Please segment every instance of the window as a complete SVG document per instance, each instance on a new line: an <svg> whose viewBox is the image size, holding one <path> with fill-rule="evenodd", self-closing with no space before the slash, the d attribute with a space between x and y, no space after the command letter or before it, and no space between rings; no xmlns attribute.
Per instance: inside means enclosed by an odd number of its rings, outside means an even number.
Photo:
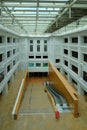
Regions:
<svg viewBox="0 0 87 130"><path fill-rule="evenodd" d="M72 57L78 58L78 52L72 51Z"/></svg>
<svg viewBox="0 0 87 130"><path fill-rule="evenodd" d="M41 56L36 56L36 58L41 58Z"/></svg>
<svg viewBox="0 0 87 130"><path fill-rule="evenodd" d="M7 68L7 72L11 71L10 70L10 65L8 65Z"/></svg>
<svg viewBox="0 0 87 130"><path fill-rule="evenodd" d="M43 63L43 67L48 67L48 63Z"/></svg>
<svg viewBox="0 0 87 130"><path fill-rule="evenodd" d="M10 57L10 51L8 51L7 54L7 58Z"/></svg>
<svg viewBox="0 0 87 130"><path fill-rule="evenodd" d="M30 44L30 52L33 52L33 46L34 45Z"/></svg>
<svg viewBox="0 0 87 130"><path fill-rule="evenodd" d="M15 59L13 62L13 65L15 65Z"/></svg>
<svg viewBox="0 0 87 130"><path fill-rule="evenodd" d="M64 43L68 43L68 38L64 38Z"/></svg>
<svg viewBox="0 0 87 130"><path fill-rule="evenodd" d="M28 66L30 67L34 67L34 63L29 63Z"/></svg>
<svg viewBox="0 0 87 130"><path fill-rule="evenodd" d="M0 83L4 78L4 72L3 72L1 73L0 74Z"/></svg>
<svg viewBox="0 0 87 130"><path fill-rule="evenodd" d="M78 74L78 68L76 66L72 65L72 70L76 73Z"/></svg>
<svg viewBox="0 0 87 130"><path fill-rule="evenodd" d="M83 71L83 78L87 83L87 72Z"/></svg>
<svg viewBox="0 0 87 130"><path fill-rule="evenodd" d="M11 38L9 37L7 37L7 43L11 43Z"/></svg>
<svg viewBox="0 0 87 130"><path fill-rule="evenodd" d="M73 79L72 78L72 82L77 85L77 82Z"/></svg>
<svg viewBox="0 0 87 130"><path fill-rule="evenodd" d="M60 59L56 59L55 62L58 63L60 62Z"/></svg>
<svg viewBox="0 0 87 130"><path fill-rule="evenodd" d="M36 67L41 67L41 63L36 63Z"/></svg>
<svg viewBox="0 0 87 130"><path fill-rule="evenodd" d="M65 60L64 63L67 67L68 65L68 61Z"/></svg>
<svg viewBox="0 0 87 130"><path fill-rule="evenodd" d="M68 54L68 50L66 49L64 49L64 54Z"/></svg>
<svg viewBox="0 0 87 130"><path fill-rule="evenodd" d="M37 45L37 52L40 52L40 45Z"/></svg>
<svg viewBox="0 0 87 130"><path fill-rule="evenodd" d="M48 56L43 56L43 58L48 58Z"/></svg>
<svg viewBox="0 0 87 130"><path fill-rule="evenodd" d="M30 40L30 43L33 43L33 40Z"/></svg>
<svg viewBox="0 0 87 130"><path fill-rule="evenodd" d="M0 54L0 62L2 62L3 58L2 59L3 54Z"/></svg>
<svg viewBox="0 0 87 130"><path fill-rule="evenodd" d="M40 43L40 40L37 40L37 43Z"/></svg>
<svg viewBox="0 0 87 130"><path fill-rule="evenodd" d="M47 44L45 44L44 47L44 52L47 52Z"/></svg>
<svg viewBox="0 0 87 130"><path fill-rule="evenodd" d="M87 36L83 36L85 37L82 39L84 39L84 43L86 43L87 45Z"/></svg>
<svg viewBox="0 0 87 130"><path fill-rule="evenodd" d="M15 54L16 50L14 48L13 50L13 54Z"/></svg>
<svg viewBox="0 0 87 130"><path fill-rule="evenodd" d="M2 43L3 42L2 37L1 35L0 37L0 43Z"/></svg>
<svg viewBox="0 0 87 130"><path fill-rule="evenodd" d="M87 62L87 54L83 54L84 57L84 61Z"/></svg>
<svg viewBox="0 0 87 130"><path fill-rule="evenodd" d="M57 68L58 71L60 71L60 68Z"/></svg>
<svg viewBox="0 0 87 130"><path fill-rule="evenodd" d="M78 43L78 37L74 37L73 39L72 37L72 43Z"/></svg>
<svg viewBox="0 0 87 130"><path fill-rule="evenodd" d="M35 57L33 56L29 56L30 59Z"/></svg>
<svg viewBox="0 0 87 130"><path fill-rule="evenodd" d="M67 76L68 75L67 72L65 72L63 73Z"/></svg>
<svg viewBox="0 0 87 130"><path fill-rule="evenodd" d="M47 40L44 40L44 43L47 43Z"/></svg>
<svg viewBox="0 0 87 130"><path fill-rule="evenodd" d="M13 43L17 42L16 41L16 38L13 38Z"/></svg>

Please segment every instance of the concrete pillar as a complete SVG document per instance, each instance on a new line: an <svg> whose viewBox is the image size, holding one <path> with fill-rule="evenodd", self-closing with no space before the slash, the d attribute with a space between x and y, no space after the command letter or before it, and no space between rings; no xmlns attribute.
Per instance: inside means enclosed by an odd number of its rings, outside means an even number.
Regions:
<svg viewBox="0 0 87 130"><path fill-rule="evenodd" d="M78 85L78 94L82 96L84 95L84 90L80 87L82 86Z"/></svg>
<svg viewBox="0 0 87 130"><path fill-rule="evenodd" d="M68 72L68 82L71 83L72 82L70 76Z"/></svg>
<svg viewBox="0 0 87 130"><path fill-rule="evenodd" d="M15 75L19 74L18 73L18 67L15 71Z"/></svg>
<svg viewBox="0 0 87 130"><path fill-rule="evenodd" d="M8 93L8 84L6 82L4 89L3 90L3 94Z"/></svg>
<svg viewBox="0 0 87 130"><path fill-rule="evenodd" d="M13 82L14 80L14 75L12 75L10 81Z"/></svg>

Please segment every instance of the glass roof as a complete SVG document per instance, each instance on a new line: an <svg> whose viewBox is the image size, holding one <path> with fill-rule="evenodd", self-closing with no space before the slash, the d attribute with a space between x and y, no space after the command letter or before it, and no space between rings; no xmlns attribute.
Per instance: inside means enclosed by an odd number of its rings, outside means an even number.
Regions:
<svg viewBox="0 0 87 130"><path fill-rule="evenodd" d="M74 6L77 1L80 1L81 3L81 0L2 0L2 2L0 2L0 20L0 24L4 24L3 25L16 31L22 33L40 33L40 34L45 32L54 22L58 22L57 21L65 12L66 14L68 9ZM52 29L51 27L50 29ZM70 14L69 15L70 17Z"/></svg>

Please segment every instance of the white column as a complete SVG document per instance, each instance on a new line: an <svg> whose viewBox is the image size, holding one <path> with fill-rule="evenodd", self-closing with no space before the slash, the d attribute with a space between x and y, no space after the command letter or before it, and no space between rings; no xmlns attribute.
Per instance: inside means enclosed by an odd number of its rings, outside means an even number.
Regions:
<svg viewBox="0 0 87 130"><path fill-rule="evenodd" d="M81 87L79 83L78 84L78 94L82 96L84 95L84 91Z"/></svg>
<svg viewBox="0 0 87 130"><path fill-rule="evenodd" d="M6 82L3 92L4 94L7 93L8 93L8 84Z"/></svg>
<svg viewBox="0 0 87 130"><path fill-rule="evenodd" d="M69 72L68 74L68 82L71 83L72 81L71 80Z"/></svg>
<svg viewBox="0 0 87 130"><path fill-rule="evenodd" d="M13 82L14 80L14 75L12 75L10 81Z"/></svg>

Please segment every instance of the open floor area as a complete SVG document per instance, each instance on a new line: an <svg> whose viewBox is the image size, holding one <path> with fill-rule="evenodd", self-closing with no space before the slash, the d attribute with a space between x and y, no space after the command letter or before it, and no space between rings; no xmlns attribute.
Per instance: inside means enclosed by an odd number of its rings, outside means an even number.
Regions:
<svg viewBox="0 0 87 130"><path fill-rule="evenodd" d="M1 103L0 112L0 130L29 130L27 129L34 130L54 130L52 129L59 130L86 130L87 128L87 122L86 124L87 118L87 102L86 102L84 97L80 97L79 95L79 112L80 114L78 118L74 118L73 114L71 112L67 113L62 113L61 112L60 117L57 121L55 118L55 115L51 104L49 99L47 95L48 94L44 92L44 81L46 81L49 79L46 77L34 77L28 78L27 83L26 90L24 95L23 100L21 104L17 120L13 120L11 114L14 103L17 95L18 89L19 87L24 74L24 72L20 72L15 76L14 83L13 81L10 85L9 83L9 91L8 93L1 96L0 97L0 105Z"/></svg>

